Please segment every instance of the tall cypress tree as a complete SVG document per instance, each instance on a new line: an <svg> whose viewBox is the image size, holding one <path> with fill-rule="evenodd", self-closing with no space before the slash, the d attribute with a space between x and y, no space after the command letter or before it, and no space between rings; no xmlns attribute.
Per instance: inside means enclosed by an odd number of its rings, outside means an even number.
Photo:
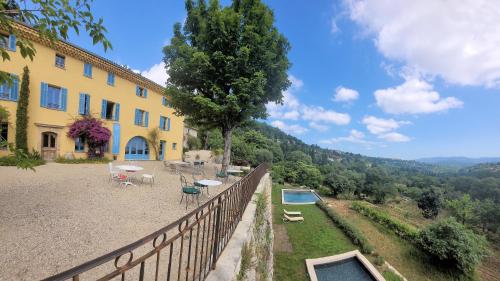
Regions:
<svg viewBox="0 0 500 281"><path fill-rule="evenodd" d="M23 70L23 73L21 86L16 114L16 140L15 138L16 149L21 149L26 152L28 152L27 139L28 112L29 96L29 70L26 65Z"/></svg>

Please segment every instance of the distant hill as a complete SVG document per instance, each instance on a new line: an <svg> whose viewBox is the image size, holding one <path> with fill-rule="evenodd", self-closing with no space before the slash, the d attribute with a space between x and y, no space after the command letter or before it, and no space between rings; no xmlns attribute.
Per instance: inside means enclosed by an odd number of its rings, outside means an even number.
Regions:
<svg viewBox="0 0 500 281"><path fill-rule="evenodd" d="M416 160L416 161L429 164L445 166L458 167L460 168L473 166L478 164L491 163L500 162L500 157L489 157L479 158L457 157L432 157L428 158L421 158Z"/></svg>

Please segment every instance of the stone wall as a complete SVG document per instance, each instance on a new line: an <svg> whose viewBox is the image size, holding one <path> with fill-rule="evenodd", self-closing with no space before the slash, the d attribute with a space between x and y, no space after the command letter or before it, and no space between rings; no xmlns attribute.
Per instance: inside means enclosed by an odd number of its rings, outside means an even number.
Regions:
<svg viewBox="0 0 500 281"><path fill-rule="evenodd" d="M248 205L239 224L226 248L218 260L216 269L210 272L206 280L209 281L271 281L273 277L273 237L271 203L271 191L272 185L270 175L266 174L262 179L251 201Z"/></svg>

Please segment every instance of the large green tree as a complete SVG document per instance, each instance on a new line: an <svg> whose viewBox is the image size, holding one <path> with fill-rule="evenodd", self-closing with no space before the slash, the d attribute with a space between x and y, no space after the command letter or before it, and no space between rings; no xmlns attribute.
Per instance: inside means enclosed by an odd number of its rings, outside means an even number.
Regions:
<svg viewBox="0 0 500 281"><path fill-rule="evenodd" d="M15 145L16 149L21 149L26 152L28 152L27 137L28 113L29 96L30 92L29 87L29 70L26 65L23 70L23 74L22 79L21 86L16 114L16 130Z"/></svg>
<svg viewBox="0 0 500 281"><path fill-rule="evenodd" d="M282 102L282 92L290 86L287 71L290 66L287 56L290 46L287 40L275 27L273 12L259 0L233 0L230 6L222 7L217 0L211 0L208 5L202 0L196 1L186 0L187 17L183 26L179 23L174 24L174 35L169 45L164 48L164 59L169 77L167 84L167 93L172 96L172 102L177 114L188 116L196 125L206 128L221 128L224 140L223 172L227 169L230 162L232 132L235 127L253 118L266 118L266 106L267 102Z"/></svg>
<svg viewBox="0 0 500 281"><path fill-rule="evenodd" d="M91 5L94 0L32 0L28 1L18 0L0 0L0 29L15 35L18 33L14 26L15 21L23 22L31 26L39 32L41 38L47 39L54 43L59 39L67 40L71 30L78 34L80 29L84 29L92 39L94 44L101 43L105 50L112 47L105 35L106 29L103 25L103 19L94 17L91 11ZM35 56L36 50L33 44L28 40L17 36L16 45L19 49L22 56L27 57L31 59ZM7 50L0 48L0 54L3 61L10 60L10 56ZM6 73L0 72L0 83L10 79Z"/></svg>

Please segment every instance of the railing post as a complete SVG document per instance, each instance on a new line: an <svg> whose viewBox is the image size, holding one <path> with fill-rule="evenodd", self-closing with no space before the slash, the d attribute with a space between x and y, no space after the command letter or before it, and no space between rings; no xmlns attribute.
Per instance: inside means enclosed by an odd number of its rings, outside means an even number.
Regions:
<svg viewBox="0 0 500 281"><path fill-rule="evenodd" d="M220 227L221 221L220 223L221 217L221 211L222 197L218 197L218 203L216 209L216 218L214 232L215 236L214 241L212 256L212 264L211 268L214 269L216 268L217 258L218 258L219 246Z"/></svg>

